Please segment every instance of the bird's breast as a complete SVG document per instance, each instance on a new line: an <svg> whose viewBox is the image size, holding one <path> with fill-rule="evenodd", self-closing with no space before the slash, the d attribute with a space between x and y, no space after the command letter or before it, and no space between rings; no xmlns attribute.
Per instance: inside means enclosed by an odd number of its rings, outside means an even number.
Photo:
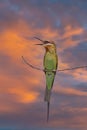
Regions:
<svg viewBox="0 0 87 130"><path fill-rule="evenodd" d="M56 60L56 56L51 54L46 54L44 58L44 68L48 70L52 70L56 69L56 62L57 64Z"/></svg>

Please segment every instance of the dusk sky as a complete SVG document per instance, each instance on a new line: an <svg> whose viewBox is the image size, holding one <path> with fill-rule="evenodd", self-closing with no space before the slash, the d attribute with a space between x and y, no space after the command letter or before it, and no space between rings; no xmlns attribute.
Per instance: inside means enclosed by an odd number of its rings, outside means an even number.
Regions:
<svg viewBox="0 0 87 130"><path fill-rule="evenodd" d="M32 37L36 36L44 40L48 40L55 41L57 47L58 61L58 69L62 69L80 66L87 65L87 0L0 0L0 130L87 130L87 68L67 71L57 72L54 83L51 96L50 113L50 118L48 124L46 121L46 117L47 105L44 101L44 94L46 85L45 76L43 72L39 71L27 66L22 60L21 56L24 56L28 62L40 68L43 68L43 59L45 51L43 47L34 45L40 42Z"/></svg>

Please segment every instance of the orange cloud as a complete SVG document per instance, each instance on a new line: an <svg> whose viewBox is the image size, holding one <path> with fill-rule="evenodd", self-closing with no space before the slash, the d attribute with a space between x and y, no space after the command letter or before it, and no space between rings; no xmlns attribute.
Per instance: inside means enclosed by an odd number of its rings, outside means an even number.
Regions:
<svg viewBox="0 0 87 130"><path fill-rule="evenodd" d="M9 93L14 95L14 93L16 97L16 101L19 102L24 103L28 103L35 102L37 99L39 94L37 92L29 91L23 88L19 89L21 88L11 88L9 91Z"/></svg>
<svg viewBox="0 0 87 130"><path fill-rule="evenodd" d="M73 29L71 25L67 25L64 30L65 30L65 32L62 38L64 38L62 39L68 38L72 36L81 35L83 32L84 34L84 29L80 27L74 28Z"/></svg>
<svg viewBox="0 0 87 130"><path fill-rule="evenodd" d="M39 92L34 90L34 86L39 83L37 81L36 79L25 76L23 76L25 77L21 79L21 76L19 80L19 78L10 77L12 76L4 74L1 76L0 77L0 82L1 80L0 85L3 87L0 87L0 96L1 94L0 99L0 113L11 112L15 112L20 110L20 105L16 106L16 103L20 103L18 104L23 103L24 105L24 103L26 104L33 103L38 101ZM28 82L27 80L28 78Z"/></svg>

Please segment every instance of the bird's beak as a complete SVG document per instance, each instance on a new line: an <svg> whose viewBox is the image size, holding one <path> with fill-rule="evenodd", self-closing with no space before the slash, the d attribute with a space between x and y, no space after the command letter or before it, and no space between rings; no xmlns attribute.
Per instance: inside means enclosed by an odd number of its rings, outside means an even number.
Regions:
<svg viewBox="0 0 87 130"><path fill-rule="evenodd" d="M45 42L37 37L33 37L36 39L42 41L40 42Z"/></svg>
<svg viewBox="0 0 87 130"><path fill-rule="evenodd" d="M34 45L40 45L45 47L46 46L48 45L44 43L47 41L45 41L44 41L36 37L33 37L36 39L41 41L43 43L37 44ZM50 42L48 40L47 43L50 44Z"/></svg>
<svg viewBox="0 0 87 130"><path fill-rule="evenodd" d="M34 44L37 45L43 45L44 43L45 42L37 37L33 37L36 39L42 42L41 44Z"/></svg>
<svg viewBox="0 0 87 130"><path fill-rule="evenodd" d="M41 45L42 46L44 44L34 44L37 45Z"/></svg>

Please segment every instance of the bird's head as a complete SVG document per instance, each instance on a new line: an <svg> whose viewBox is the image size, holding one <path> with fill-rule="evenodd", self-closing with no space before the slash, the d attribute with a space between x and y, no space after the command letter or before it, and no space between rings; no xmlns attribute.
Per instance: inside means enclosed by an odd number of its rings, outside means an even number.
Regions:
<svg viewBox="0 0 87 130"><path fill-rule="evenodd" d="M34 37L42 42L43 43L37 44L35 45L40 45L44 47L46 50L47 51L53 52L56 51L56 46L54 42L52 41L44 41L36 37Z"/></svg>

